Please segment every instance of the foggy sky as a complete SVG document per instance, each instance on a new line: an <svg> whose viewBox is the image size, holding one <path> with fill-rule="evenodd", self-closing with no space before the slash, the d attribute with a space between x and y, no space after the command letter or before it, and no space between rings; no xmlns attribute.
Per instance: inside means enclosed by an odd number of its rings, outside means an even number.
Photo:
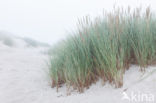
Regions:
<svg viewBox="0 0 156 103"><path fill-rule="evenodd" d="M116 6L122 6L127 7L129 4L132 8L137 6L142 5L142 7L146 7L146 6L150 5L152 9L156 10L155 4L156 6L156 4L155 0L0 0L0 30L6 31L22 37L30 37L43 42L53 43L65 37L65 36L69 34L67 33L74 29L76 23L78 18L82 18L83 16L90 15L94 17L94 16L102 14L103 9L107 10L111 10L112 9L114 4L116 4Z"/></svg>

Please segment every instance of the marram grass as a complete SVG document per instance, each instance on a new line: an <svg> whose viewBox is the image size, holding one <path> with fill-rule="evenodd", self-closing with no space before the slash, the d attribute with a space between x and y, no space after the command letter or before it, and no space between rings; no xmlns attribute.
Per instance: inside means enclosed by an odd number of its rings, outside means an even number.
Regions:
<svg viewBox="0 0 156 103"><path fill-rule="evenodd" d="M95 19L96 20L92 21L87 16L84 20L79 21L78 30L66 39L67 40L62 41L53 47L50 52L50 64L49 68L52 81L52 87L57 87L57 90L63 84L67 84L67 87L72 87L80 92L83 92L84 88L88 88L91 84L95 82L99 79L102 79L104 83L108 81L109 83L114 84L117 88L123 86L123 75L126 69L128 69L130 64L138 64L143 71L145 67L155 62L156 60L156 20L155 16L151 13L148 7L144 13L139 13L142 12L138 8L132 12L129 7L126 11L118 9L111 13L104 13L103 17Z"/></svg>

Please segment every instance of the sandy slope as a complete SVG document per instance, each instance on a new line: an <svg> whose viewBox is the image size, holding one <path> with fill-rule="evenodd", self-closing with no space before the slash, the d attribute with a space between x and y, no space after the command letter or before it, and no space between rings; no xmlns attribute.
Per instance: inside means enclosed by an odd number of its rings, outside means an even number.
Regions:
<svg viewBox="0 0 156 103"><path fill-rule="evenodd" d="M47 75L47 66L45 61L49 58L48 57L40 52L41 50L42 49L16 48L12 48L5 46L1 44L0 47L0 103L130 103L131 102L129 100L122 100L123 92L124 89L128 88L125 92L129 97L133 91L136 95L147 94L151 94L153 95L155 100L152 102L147 102L148 103L156 103L156 72L153 72L150 76L146 77L151 71L156 70L156 67L150 67L146 69L148 70L144 74L139 72L139 67L133 66L125 73L124 78L124 85L123 87L119 89L115 89L107 83L105 86L102 86L100 81L90 87L90 89L86 90L85 93L81 94L74 92L69 96L66 96L66 90L65 85L63 88L59 89L59 93L56 92L56 89L51 89L49 80L50 81ZM143 102L139 102L138 98L136 103L146 103L145 99ZM141 81L138 81L145 76L146 78ZM133 103L133 101L132 100L131 103Z"/></svg>

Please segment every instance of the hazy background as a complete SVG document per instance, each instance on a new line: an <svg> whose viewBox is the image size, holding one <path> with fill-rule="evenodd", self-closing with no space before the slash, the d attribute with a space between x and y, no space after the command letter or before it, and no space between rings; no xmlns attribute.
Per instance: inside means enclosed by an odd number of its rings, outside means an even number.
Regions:
<svg viewBox="0 0 156 103"><path fill-rule="evenodd" d="M155 0L0 0L0 31L6 31L22 37L30 37L40 41L45 42L52 44L63 38L69 34L66 32L69 32L74 29L76 23L78 18L82 18L83 16L90 15L94 17L98 15L102 14L103 9L108 10L108 11L112 9L114 4L117 6L122 6L127 7L128 5L132 7L132 8L137 6L142 5L142 7L146 7L146 6L150 5L153 10L156 10L156 4Z"/></svg>

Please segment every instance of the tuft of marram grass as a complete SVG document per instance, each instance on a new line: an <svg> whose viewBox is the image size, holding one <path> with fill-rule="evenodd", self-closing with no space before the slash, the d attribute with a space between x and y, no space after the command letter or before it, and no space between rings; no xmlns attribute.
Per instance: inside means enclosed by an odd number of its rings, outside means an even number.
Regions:
<svg viewBox="0 0 156 103"><path fill-rule="evenodd" d="M11 47L14 46L14 40L10 37L9 36L2 33L0 33L0 41L2 41L2 43L6 45Z"/></svg>
<svg viewBox="0 0 156 103"><path fill-rule="evenodd" d="M119 9L116 10L112 13L104 13L104 17L95 19L94 21L91 21L88 16L81 21L79 21L78 30L70 36L65 40L56 45L51 49L50 58L51 56L49 70L50 68L50 73L52 80L52 87L57 87L57 90L62 84L66 84L68 88L71 86L80 92L83 92L84 88L88 88L91 84L95 82L100 78L102 79L104 83L108 80L111 84L115 84L116 87L121 87L123 84L123 75L126 69L128 69L130 64L134 64L134 63L139 65L143 68L152 63L156 61L156 19L151 13L149 8L147 8L145 13L140 14L140 9L137 8L135 11L131 12L129 7L128 10L124 11Z"/></svg>

